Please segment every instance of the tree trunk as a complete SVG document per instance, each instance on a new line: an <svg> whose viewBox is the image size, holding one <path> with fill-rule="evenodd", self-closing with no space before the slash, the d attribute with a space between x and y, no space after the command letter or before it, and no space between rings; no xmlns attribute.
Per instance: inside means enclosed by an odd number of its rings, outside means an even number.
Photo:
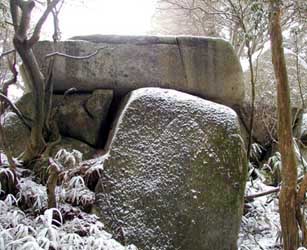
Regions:
<svg viewBox="0 0 307 250"><path fill-rule="evenodd" d="M22 60L24 64L25 68L29 75L32 86L33 91L34 113L34 122L32 126L31 133L30 141L25 151L23 158L24 161L27 162L38 156L44 150L45 146L45 142L43 137L43 133L45 117L45 110L44 106L45 102L44 100L45 92L45 83L44 78L41 72L40 72L38 64L31 48L30 48L15 37L14 40L14 45Z"/></svg>
<svg viewBox="0 0 307 250"><path fill-rule="evenodd" d="M298 227L296 217L296 201L297 171L296 160L293 143L291 115L290 94L288 83L288 79L282 43L282 34L280 22L281 11L280 6L280 1L276 0L271 0L270 26L271 24L270 34L272 53L272 58L277 86L278 123L278 131L279 149L281 154L282 168L281 174L282 176L282 182L279 200L280 219L281 223L283 243L285 250L296 250L298 247Z"/></svg>
<svg viewBox="0 0 307 250"><path fill-rule="evenodd" d="M46 116L45 111L45 80L40 69L32 49L35 43L38 42L41 30L49 14L56 6L60 0L53 0L47 1L47 8L37 22L29 37L31 27L31 15L35 5L36 0L10 0L10 10L14 28L15 31L13 40L14 46L21 58L25 68L26 74L27 74L32 85L34 110L33 124L31 130L31 137L22 159L26 164L28 163L40 155L45 149L46 145L43 132L44 132L44 128Z"/></svg>

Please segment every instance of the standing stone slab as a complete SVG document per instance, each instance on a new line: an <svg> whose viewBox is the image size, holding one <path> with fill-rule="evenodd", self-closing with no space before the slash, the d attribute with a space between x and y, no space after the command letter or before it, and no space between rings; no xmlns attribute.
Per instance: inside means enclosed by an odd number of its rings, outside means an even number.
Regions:
<svg viewBox="0 0 307 250"><path fill-rule="evenodd" d="M91 91L98 88L115 89L115 96L123 96L132 90L144 87L156 87L176 89L227 105L240 105L244 97L244 89L243 76L239 60L230 44L224 40L204 37L166 37L144 36L123 36L94 35L77 37L70 41L58 42L56 46L51 42L46 41L40 42L35 45L34 51L44 72L47 66L45 58L46 54L56 51L75 56L82 56L91 54L99 49L99 53L87 60L74 60L70 58L58 57L55 62L53 75L54 85L54 91L63 92L70 88L74 87L81 91Z"/></svg>
<svg viewBox="0 0 307 250"><path fill-rule="evenodd" d="M247 166L241 143L238 120L235 112L230 108L173 90L168 90L156 88L144 88L132 92L118 120L109 150L109 154L104 163L106 175L97 186L97 208L104 223L118 233L121 228L125 239L142 249L169 250L173 249L188 250L236 250L236 243L241 217L243 197Z"/></svg>

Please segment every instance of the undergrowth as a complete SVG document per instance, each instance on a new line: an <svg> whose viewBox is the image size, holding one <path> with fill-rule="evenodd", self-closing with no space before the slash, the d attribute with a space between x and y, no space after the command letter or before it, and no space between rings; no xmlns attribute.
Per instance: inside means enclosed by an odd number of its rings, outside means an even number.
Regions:
<svg viewBox="0 0 307 250"><path fill-rule="evenodd" d="M58 206L55 208L47 209L48 201L46 187L31 171L20 169L16 169L18 180L17 188L18 192L14 195L7 192L5 188L6 181L16 177L8 167L5 156L1 153L0 177L0 192L1 196L0 205L0 250L66 250L75 250L79 249L92 250L136 250L137 248L133 245L124 246L112 238L112 235L106 232L104 226L99 220L97 216L89 213L95 201L94 187L103 170L103 165L99 161L91 162L82 162L82 154L75 150L71 152L61 150L56 156L54 160L63 167L55 192Z"/></svg>
<svg viewBox="0 0 307 250"><path fill-rule="evenodd" d="M251 157L252 160L249 165L249 173L245 195L247 197L251 195L264 193L264 195L251 199L245 199L244 212L242 219L238 243L239 250L281 250L283 247L281 236L280 220L279 215L279 204L278 193L281 182L281 154L277 151L273 151L266 155L266 149L257 144L255 142L252 146ZM297 160L298 178L298 183L307 171L307 164L301 154L299 146L295 140L295 151ZM307 250L303 246L297 249L300 250ZM307 210L304 208L305 217L307 217Z"/></svg>

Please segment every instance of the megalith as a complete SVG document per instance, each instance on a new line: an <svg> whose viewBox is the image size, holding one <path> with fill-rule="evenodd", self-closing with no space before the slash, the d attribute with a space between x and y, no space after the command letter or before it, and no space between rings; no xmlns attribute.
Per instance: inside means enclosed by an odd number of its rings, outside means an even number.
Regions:
<svg viewBox="0 0 307 250"><path fill-rule="evenodd" d="M222 39L202 37L172 37L138 36L93 35L72 38L76 40L61 41L55 44L49 41L43 41L36 44L34 48L34 52L43 71L47 72L48 61L45 55L56 52L76 57L80 57L95 54L87 59L75 59L61 55L56 56L53 73L54 92L63 92L71 88L75 88L79 91L91 92L96 89L114 89L116 97L122 97L132 90L144 87L157 87L174 89L202 97L213 101L232 106L241 104L244 97L244 85L241 65L233 49L229 43Z"/></svg>
<svg viewBox="0 0 307 250"><path fill-rule="evenodd" d="M132 92L124 102L123 109L118 117L107 155L104 162L105 174L98 183L96 189L96 209L105 225L116 234L120 234L124 241L135 244L138 248L146 250L152 249L161 250L232 250L236 249L236 242L240 224L247 167L245 155L242 143L237 115L231 108L202 99L188 94L173 90L157 88L143 88Z"/></svg>

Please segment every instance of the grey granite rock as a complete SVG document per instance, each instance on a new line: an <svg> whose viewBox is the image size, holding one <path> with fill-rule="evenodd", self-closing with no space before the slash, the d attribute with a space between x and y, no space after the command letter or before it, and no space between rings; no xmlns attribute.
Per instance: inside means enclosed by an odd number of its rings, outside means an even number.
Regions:
<svg viewBox="0 0 307 250"><path fill-rule="evenodd" d="M240 137L239 123L235 112L230 108L183 93L176 91L157 88L146 88L133 91L127 100L119 117L117 123L104 164L105 174L96 188L97 196L96 210L104 223L118 234L122 234L125 241L133 243L141 249L171 250L175 249L186 250L232 250L236 249L236 243L241 217L247 165L242 143Z"/></svg>

